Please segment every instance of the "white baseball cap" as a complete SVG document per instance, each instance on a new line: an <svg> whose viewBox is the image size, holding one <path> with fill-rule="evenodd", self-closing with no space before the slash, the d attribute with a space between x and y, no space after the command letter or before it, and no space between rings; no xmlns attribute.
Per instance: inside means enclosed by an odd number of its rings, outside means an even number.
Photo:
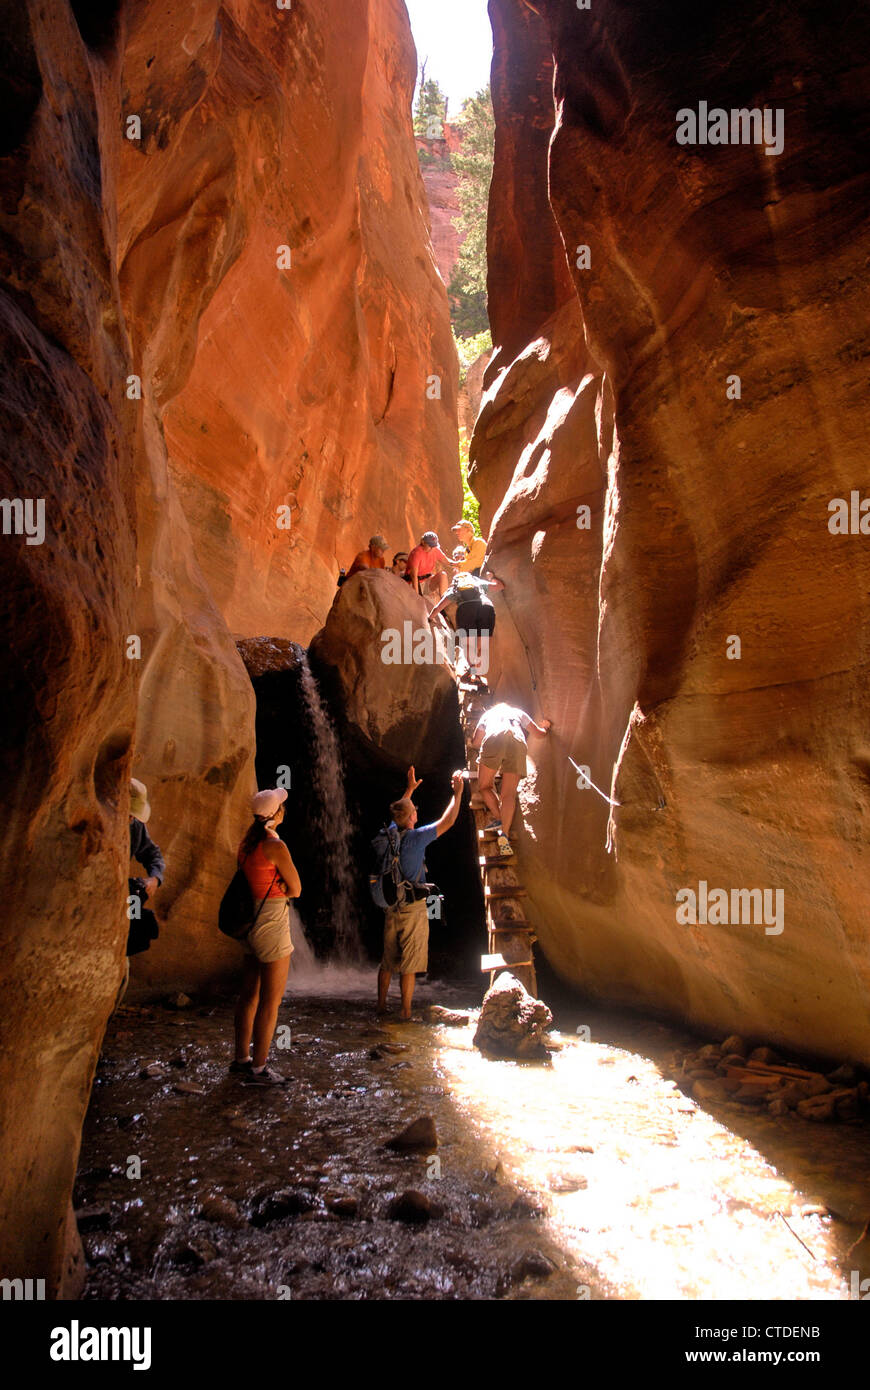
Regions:
<svg viewBox="0 0 870 1390"><path fill-rule="evenodd" d="M288 794L286 788L274 788L260 791L253 795L250 803L253 816L269 820L275 815L286 800Z"/></svg>

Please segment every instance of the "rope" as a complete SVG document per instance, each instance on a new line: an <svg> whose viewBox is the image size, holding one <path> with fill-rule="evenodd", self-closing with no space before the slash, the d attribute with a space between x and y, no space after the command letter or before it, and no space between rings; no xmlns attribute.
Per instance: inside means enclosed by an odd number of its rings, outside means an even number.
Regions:
<svg viewBox="0 0 870 1390"><path fill-rule="evenodd" d="M599 789L591 780L583 769L576 764L572 758L568 755L568 760L584 780L585 783L594 790L611 806L621 806L621 803L615 800Z"/></svg>

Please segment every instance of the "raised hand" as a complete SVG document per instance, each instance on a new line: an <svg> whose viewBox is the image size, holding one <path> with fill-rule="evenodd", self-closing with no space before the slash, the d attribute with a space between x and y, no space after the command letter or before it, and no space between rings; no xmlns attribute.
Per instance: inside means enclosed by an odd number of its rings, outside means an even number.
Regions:
<svg viewBox="0 0 870 1390"><path fill-rule="evenodd" d="M415 769L413 765L408 768L407 795L411 795L422 782L423 779L416 779Z"/></svg>

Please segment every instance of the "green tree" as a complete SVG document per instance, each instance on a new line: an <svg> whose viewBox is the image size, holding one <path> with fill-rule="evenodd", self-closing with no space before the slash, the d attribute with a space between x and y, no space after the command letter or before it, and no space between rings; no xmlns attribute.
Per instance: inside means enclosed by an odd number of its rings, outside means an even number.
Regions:
<svg viewBox="0 0 870 1390"><path fill-rule="evenodd" d="M460 212L454 223L465 238L449 285L454 329L458 337L471 337L486 331L489 327L486 305L487 248L486 243L488 204L494 157L495 123L489 86L465 100L455 124L461 138L461 148L451 156L453 167L458 176L457 196Z"/></svg>
<svg viewBox="0 0 870 1390"><path fill-rule="evenodd" d="M447 99L436 79L425 79L425 65L422 72L414 114L414 130L416 135L426 138L443 138L443 128L447 114Z"/></svg>

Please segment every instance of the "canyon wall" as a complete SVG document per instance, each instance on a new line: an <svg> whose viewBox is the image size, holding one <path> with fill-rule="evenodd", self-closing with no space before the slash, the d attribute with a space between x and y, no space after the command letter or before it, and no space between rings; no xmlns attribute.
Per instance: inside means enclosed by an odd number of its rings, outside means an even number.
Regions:
<svg viewBox="0 0 870 1390"><path fill-rule="evenodd" d="M829 503L867 485L867 258L866 87L867 17L842 4L705 7L671 2L643 10L625 0L597 0L589 12L549 0L489 0L496 44L492 79L498 138L490 217L490 309L496 350L472 447L473 481L493 530L493 567L508 583L500 609L500 691L555 721L551 740L531 747L537 768L525 794L522 850L540 944L561 973L591 994L674 1014L707 1031L738 1031L835 1056L870 1060L870 951L863 904L869 891L870 763L863 710L868 674L868 536L831 533ZM782 109L786 126L783 153L770 155L757 145L677 145L677 111L709 106ZM733 924L677 922L677 893L705 882L712 888L783 891L781 919ZM585 787L570 756L605 795Z"/></svg>
<svg viewBox="0 0 870 1390"><path fill-rule="evenodd" d="M155 902L161 939L134 962L132 992L216 986L235 972L239 950L216 933L215 912L254 789L254 698L231 633L311 637L333 600L335 573L377 529L398 549L430 525L449 526L460 508L455 409L457 371L444 290L435 270L409 115L416 60L401 0L294 5L288 12L246 0L201 0L175 11L154 3L33 3L0 20L4 70L2 224L3 405L8 446L1 468L10 521L1 539L7 737L2 766L6 821L0 866L6 901L2 1091L5 1128L0 1197L0 1274L47 1277L49 1292L75 1293L82 1273L69 1203L82 1121L105 1022L121 982L126 934L129 772L147 782L154 811L149 827L168 857L166 882ZM44 502L45 538L40 546L15 533L15 501Z"/></svg>

